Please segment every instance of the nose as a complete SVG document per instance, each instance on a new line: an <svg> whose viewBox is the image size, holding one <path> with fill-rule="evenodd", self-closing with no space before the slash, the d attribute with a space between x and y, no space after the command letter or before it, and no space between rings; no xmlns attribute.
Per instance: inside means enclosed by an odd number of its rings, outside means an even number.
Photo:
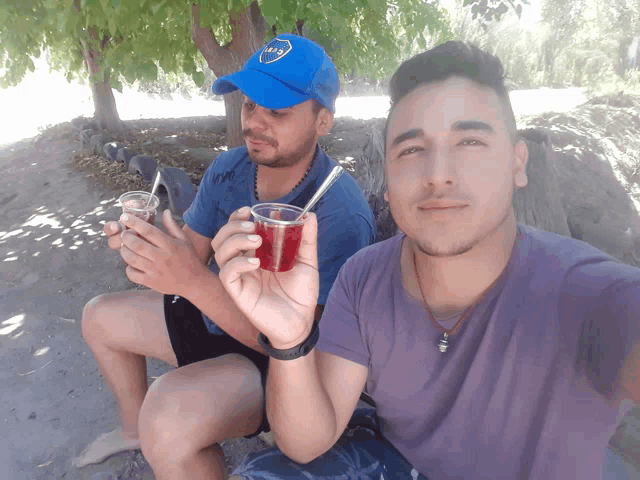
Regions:
<svg viewBox="0 0 640 480"><path fill-rule="evenodd" d="M456 180L455 166L453 160L450 155L448 149L445 145L439 146L434 145L427 153L423 162L423 167L422 178L426 186L437 189L446 188L455 184Z"/></svg>

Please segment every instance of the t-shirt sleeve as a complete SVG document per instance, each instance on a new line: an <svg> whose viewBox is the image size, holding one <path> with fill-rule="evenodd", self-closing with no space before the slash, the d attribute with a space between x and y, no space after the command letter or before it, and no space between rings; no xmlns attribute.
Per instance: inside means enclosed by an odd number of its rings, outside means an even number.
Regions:
<svg viewBox="0 0 640 480"><path fill-rule="evenodd" d="M212 239L216 233L216 220L218 217L218 202L219 196L217 190L220 182L214 181L225 173L220 171L220 165L225 164L223 155L228 155L228 153L218 156L212 165L208 168L203 177L195 197L193 201L183 216L185 223L194 231L199 234Z"/></svg>
<svg viewBox="0 0 640 480"><path fill-rule="evenodd" d="M624 277L612 283L600 294L591 310L584 317L578 352L578 364L584 368L591 383L596 390L608 398L615 398L621 386L621 372L625 363L630 357L631 352L640 347L640 270L636 271L635 278Z"/></svg>
<svg viewBox="0 0 640 480"><path fill-rule="evenodd" d="M357 266L357 262L352 261L346 263L341 269L328 297L323 314L320 321L320 337L315 349L335 355L368 367L369 363L369 351L363 339L357 311L358 297L358 285L349 279L355 277L353 269Z"/></svg>
<svg viewBox="0 0 640 480"><path fill-rule="evenodd" d="M359 250L373 243L375 236L373 228L369 221L359 214L355 214L346 210L342 210L334 213L323 219L318 219L318 260L320 279L320 286L318 304L324 305L334 282L341 268L348 259Z"/></svg>

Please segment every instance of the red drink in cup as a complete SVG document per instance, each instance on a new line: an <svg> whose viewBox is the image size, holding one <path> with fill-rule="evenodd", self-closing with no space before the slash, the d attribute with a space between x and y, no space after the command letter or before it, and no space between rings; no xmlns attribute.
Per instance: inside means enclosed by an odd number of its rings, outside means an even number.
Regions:
<svg viewBox="0 0 640 480"><path fill-rule="evenodd" d="M303 224L305 220L296 220L303 209L289 205L272 203L256 204L251 210L256 227L256 234L262 238L261 246L256 249L256 257L260 259L260 268L274 272L282 272L289 271L295 262L301 240Z"/></svg>
<svg viewBox="0 0 640 480"><path fill-rule="evenodd" d="M122 213L125 213L133 215L153 225L154 225L156 212L160 202L157 196L153 195L147 207L147 202L149 201L150 193L142 191L131 191L120 196L119 201L122 207Z"/></svg>

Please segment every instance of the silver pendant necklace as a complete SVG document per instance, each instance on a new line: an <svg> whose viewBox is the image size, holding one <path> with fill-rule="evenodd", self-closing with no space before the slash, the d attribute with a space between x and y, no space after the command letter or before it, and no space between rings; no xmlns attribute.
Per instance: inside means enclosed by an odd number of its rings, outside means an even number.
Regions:
<svg viewBox="0 0 640 480"><path fill-rule="evenodd" d="M445 332L443 332L442 337L438 343L438 348L441 353L446 353L449 347L448 338L448 334Z"/></svg>
<svg viewBox="0 0 640 480"><path fill-rule="evenodd" d="M415 251L412 250L412 265L417 281L423 302L424 307L430 319L436 328L441 331L441 335L437 344L438 350L444 355L448 350L450 348L449 337L457 331L466 317L472 312L477 302L475 302L468 307L461 315L459 319L452 328L446 329L437 322L434 315L431 311L428 304L425 299L420 277L418 272Z"/></svg>

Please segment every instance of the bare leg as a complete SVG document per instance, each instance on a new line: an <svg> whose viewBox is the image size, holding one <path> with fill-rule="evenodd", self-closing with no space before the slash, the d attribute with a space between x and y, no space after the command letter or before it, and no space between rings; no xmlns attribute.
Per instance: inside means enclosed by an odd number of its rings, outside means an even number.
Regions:
<svg viewBox="0 0 640 480"><path fill-rule="evenodd" d="M99 437L84 450L72 463L78 468L102 461L115 453L139 448L139 444L137 425L139 412L147 391L146 357L156 358L177 367L177 361L169 340L164 317L163 295L153 291L129 291L99 296L90 301L84 308L82 322L83 335L94 354L106 381L116 398L119 407L122 427Z"/></svg>
<svg viewBox="0 0 640 480"><path fill-rule="evenodd" d="M202 479L220 480L226 477L222 451L216 444L225 439L248 435L255 432L262 420L264 396L259 371L253 363L241 355L230 354L217 358L200 362L166 373L152 384L140 412L139 427L142 451L153 470L157 480Z"/></svg>

